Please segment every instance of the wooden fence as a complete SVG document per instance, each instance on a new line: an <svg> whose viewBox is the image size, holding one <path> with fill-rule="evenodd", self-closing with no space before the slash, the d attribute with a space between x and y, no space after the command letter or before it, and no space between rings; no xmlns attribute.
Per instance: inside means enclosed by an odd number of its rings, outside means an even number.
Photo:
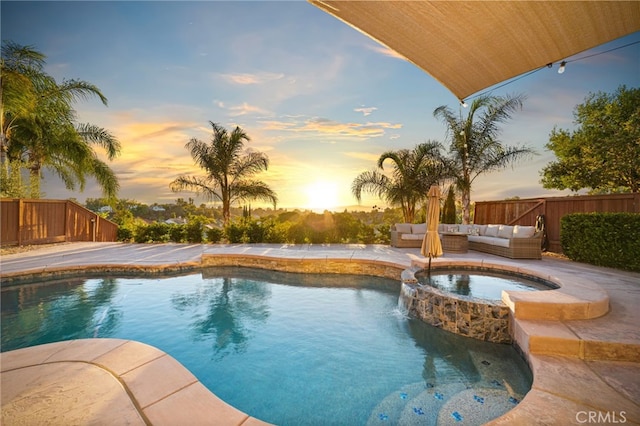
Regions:
<svg viewBox="0 0 640 426"><path fill-rule="evenodd" d="M59 242L92 241L101 242L116 241L118 225L104 218L72 201L66 200L16 199L0 199L0 242L2 246L17 245L40 244Z"/></svg>
<svg viewBox="0 0 640 426"><path fill-rule="evenodd" d="M506 224L535 225L537 215L544 215L547 234L548 250L552 252L563 253L560 241L560 221L563 216L570 213L607 212L617 212L640 213L640 193L585 196L552 197L544 198L475 202L474 223L479 224Z"/></svg>

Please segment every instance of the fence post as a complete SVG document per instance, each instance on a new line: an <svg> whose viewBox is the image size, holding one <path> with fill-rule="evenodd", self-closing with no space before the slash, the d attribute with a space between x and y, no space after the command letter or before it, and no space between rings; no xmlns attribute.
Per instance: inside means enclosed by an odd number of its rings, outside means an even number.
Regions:
<svg viewBox="0 0 640 426"><path fill-rule="evenodd" d="M18 203L18 232L17 234L18 246L22 246L24 228L23 211L23 200L19 198Z"/></svg>
<svg viewBox="0 0 640 426"><path fill-rule="evenodd" d="M66 200L65 203L64 225L64 241L67 242L69 241L69 222L70 208L70 204L69 200Z"/></svg>
<svg viewBox="0 0 640 426"><path fill-rule="evenodd" d="M97 215L94 217L90 219L91 233L92 242L94 242L96 241Z"/></svg>

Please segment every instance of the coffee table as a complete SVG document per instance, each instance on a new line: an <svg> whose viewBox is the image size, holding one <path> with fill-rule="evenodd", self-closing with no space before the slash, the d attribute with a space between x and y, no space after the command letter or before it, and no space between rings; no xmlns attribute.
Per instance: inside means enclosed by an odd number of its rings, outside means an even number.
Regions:
<svg viewBox="0 0 640 426"><path fill-rule="evenodd" d="M442 246L444 252L459 253L468 253L468 239L466 233L443 233L440 234Z"/></svg>

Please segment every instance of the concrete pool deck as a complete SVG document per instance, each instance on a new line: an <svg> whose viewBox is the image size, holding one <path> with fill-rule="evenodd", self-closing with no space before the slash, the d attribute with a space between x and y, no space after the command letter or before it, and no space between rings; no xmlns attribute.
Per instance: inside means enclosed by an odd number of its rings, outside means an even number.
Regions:
<svg viewBox="0 0 640 426"><path fill-rule="evenodd" d="M640 424L640 274L597 267L545 256L540 260L514 260L471 251L465 254L447 254L432 261L432 268L450 265L487 266L515 271L521 270L562 282L563 292L549 293L551 300L524 301L518 306L518 297L514 296L514 332L517 342L530 364L534 377L532 389L516 407L490 424ZM45 419L51 424L206 424L247 425L263 423L223 402L201 385L193 375L167 354L142 343L113 339L88 339L56 343L2 353L0 357L0 391L2 403L2 424L41 424ZM52 277L85 271L114 272L186 271L199 269L204 265L243 265L285 270L308 270L342 273L398 274L402 269L423 266L426 262L417 249L398 249L380 245L319 245L243 244L227 245L170 244L73 243L49 246L27 252L1 256L0 268L1 285L18 284L24 278ZM548 312L565 312L555 318Z"/></svg>

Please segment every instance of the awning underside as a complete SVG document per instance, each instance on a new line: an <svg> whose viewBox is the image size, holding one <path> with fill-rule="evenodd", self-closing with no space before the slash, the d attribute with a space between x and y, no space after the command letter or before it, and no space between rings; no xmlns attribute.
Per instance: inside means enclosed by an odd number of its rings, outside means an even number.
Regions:
<svg viewBox="0 0 640 426"><path fill-rule="evenodd" d="M431 75L461 100L484 89L524 73L564 59L575 54L640 30L640 1L375 1L327 1L309 0L312 4L343 21L398 53Z"/></svg>

